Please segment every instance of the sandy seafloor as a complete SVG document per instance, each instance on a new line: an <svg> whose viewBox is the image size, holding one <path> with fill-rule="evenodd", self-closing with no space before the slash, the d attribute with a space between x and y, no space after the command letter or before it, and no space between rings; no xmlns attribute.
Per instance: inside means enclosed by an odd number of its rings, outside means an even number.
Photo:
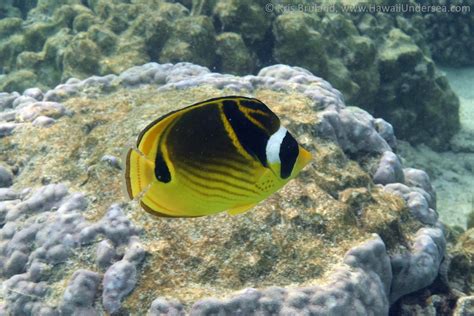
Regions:
<svg viewBox="0 0 474 316"><path fill-rule="evenodd" d="M452 88L459 97L461 105L460 112L461 130L453 137L450 151L438 153L423 145L413 147L404 141L399 141L399 153L404 159L404 165L424 169L429 173L437 193L437 210L442 221L450 225L466 226L469 213L474 212L474 68L455 69L451 68L440 68L447 76Z"/></svg>

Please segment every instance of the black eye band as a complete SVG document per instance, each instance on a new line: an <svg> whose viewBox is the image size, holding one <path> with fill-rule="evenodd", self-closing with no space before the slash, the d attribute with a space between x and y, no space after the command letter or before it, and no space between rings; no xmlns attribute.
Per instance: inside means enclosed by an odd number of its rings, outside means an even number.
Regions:
<svg viewBox="0 0 474 316"><path fill-rule="evenodd" d="M284 179L288 178L291 174L297 158L299 154L299 149L298 145L296 141L288 131L285 135L281 144L280 151L279 155L281 163L281 178Z"/></svg>
<svg viewBox="0 0 474 316"><path fill-rule="evenodd" d="M244 149L252 156L256 157L261 162L263 166L267 167L267 162L265 148L269 138L265 131L255 125L240 111L237 102L230 100L222 101L224 113L237 136L238 139Z"/></svg>

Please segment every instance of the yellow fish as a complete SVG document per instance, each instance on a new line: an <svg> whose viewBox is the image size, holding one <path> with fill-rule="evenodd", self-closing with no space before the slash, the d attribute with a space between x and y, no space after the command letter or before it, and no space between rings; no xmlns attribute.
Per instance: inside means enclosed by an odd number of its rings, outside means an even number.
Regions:
<svg viewBox="0 0 474 316"><path fill-rule="evenodd" d="M207 100L167 114L150 123L140 134L137 141L137 148L130 149L126 156L125 181L128 194L131 199L139 199L142 207L148 212L156 216L175 217L195 217L209 215L224 211L232 215L245 212L278 190L299 173L311 160L311 154L299 145L287 130L281 126L279 118L262 102L256 99L238 96L229 96Z"/></svg>

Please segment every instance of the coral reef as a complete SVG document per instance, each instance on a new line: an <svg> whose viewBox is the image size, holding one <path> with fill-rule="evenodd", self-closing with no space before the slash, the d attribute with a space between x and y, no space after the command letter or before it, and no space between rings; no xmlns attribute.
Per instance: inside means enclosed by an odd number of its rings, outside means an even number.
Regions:
<svg viewBox="0 0 474 316"><path fill-rule="evenodd" d="M2 223L1 234L2 242L0 251L2 264L1 275L7 279L4 284L4 299L8 313L16 315L31 315L52 313L60 310L64 315L94 310L93 306L102 277L99 273L81 268L75 271L79 266L94 269L94 265L86 254L99 236L110 242L114 251L122 251L122 260L101 267L106 270L103 279L103 306L111 313L120 308L120 300L127 291L121 287L121 282L127 282L129 288L135 285L136 277L123 273L116 277L118 267L126 266L132 272L144 257L144 251L133 237L139 232L124 215L122 210L116 204L110 208L102 220L94 223L86 221L82 213L87 207L87 200L81 193L71 194L64 185L51 184L32 192L18 193L12 190L8 197L4 192L1 207ZM54 308L43 300L58 301L61 295L56 288L62 277L72 274L60 304Z"/></svg>
<svg viewBox="0 0 474 316"><path fill-rule="evenodd" d="M0 14L4 16L0 21L0 91L22 91L29 87L36 86L45 90L72 77L82 79L95 75L118 74L131 67L151 61L163 63L185 61L200 64L220 72L243 75L253 72L273 63L281 63L304 67L319 76L325 78L344 94L347 104L361 107L393 124L399 137L414 143L425 143L437 149L447 149L449 140L459 128L458 101L443 76L438 72L431 58L450 64L470 62L473 51L472 32L473 14L453 13L414 14L373 12L369 13L348 12L338 4L331 10L318 12L282 9L293 2L273 1L272 11L265 8L266 2L244 0L208 1L112 1L83 1L75 0L54 2L40 1L4 1L0 8ZM311 4L328 5L324 1ZM359 5L369 5L360 1Z"/></svg>
<svg viewBox="0 0 474 316"><path fill-rule="evenodd" d="M422 168L430 175L432 184L437 193L440 220L447 225L454 225L465 228L471 228L473 204L473 193L471 189L474 185L474 91L471 84L474 79L474 68L458 69L452 69L443 69L454 90L459 97L461 102L460 113L461 129L451 140L451 150L443 152L436 152L424 145L412 146L403 141L399 141L397 153L408 163L415 168Z"/></svg>
<svg viewBox="0 0 474 316"><path fill-rule="evenodd" d="M423 34L424 39L434 59L441 64L453 66L472 66L474 63L472 57L474 53L474 1L452 1L445 3L456 6L454 12L443 12L427 14L420 17L416 17L412 18L416 24L422 26ZM425 2L430 5L437 5L440 1L433 0Z"/></svg>
<svg viewBox="0 0 474 316"><path fill-rule="evenodd" d="M180 315L276 313L287 314L387 314L391 305L402 296L430 285L437 277L445 252L444 229L437 219L436 197L425 172L404 167L392 149L397 144L391 125L358 108L345 106L341 93L325 81L302 68L279 65L263 68L258 75L241 77L213 73L208 68L188 63L168 64L150 63L129 69L118 75L94 76L83 80L71 79L51 90L28 89L23 93L2 94L2 126L9 124L15 127L0 137L0 158L5 174L4 188L0 188L0 278L4 284L0 312L27 315L39 314L66 315L73 313L139 313ZM251 211L231 219L227 214L193 219L157 219L142 211L135 201L127 202L121 195L121 165L117 158L151 119L199 100L228 94L240 94L258 97L282 118L282 122L315 157L314 162L296 179ZM33 123L41 118L55 120L45 125ZM120 21L109 21L119 28Z"/></svg>

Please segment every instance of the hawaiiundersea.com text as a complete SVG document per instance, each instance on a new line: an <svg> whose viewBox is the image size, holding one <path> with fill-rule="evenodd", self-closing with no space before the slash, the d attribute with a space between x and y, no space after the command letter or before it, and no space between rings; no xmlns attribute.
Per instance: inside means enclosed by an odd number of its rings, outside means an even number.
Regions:
<svg viewBox="0 0 474 316"><path fill-rule="evenodd" d="M417 13L421 14L438 13L452 13L465 14L471 12L471 7L467 5L434 5L412 4L399 4L389 5L367 4L354 5L332 4L313 4L309 3L291 4L278 4L269 2L263 7L267 13L280 13L296 11L311 13L317 12L333 13L337 12L356 13L375 13L379 12L384 13Z"/></svg>

